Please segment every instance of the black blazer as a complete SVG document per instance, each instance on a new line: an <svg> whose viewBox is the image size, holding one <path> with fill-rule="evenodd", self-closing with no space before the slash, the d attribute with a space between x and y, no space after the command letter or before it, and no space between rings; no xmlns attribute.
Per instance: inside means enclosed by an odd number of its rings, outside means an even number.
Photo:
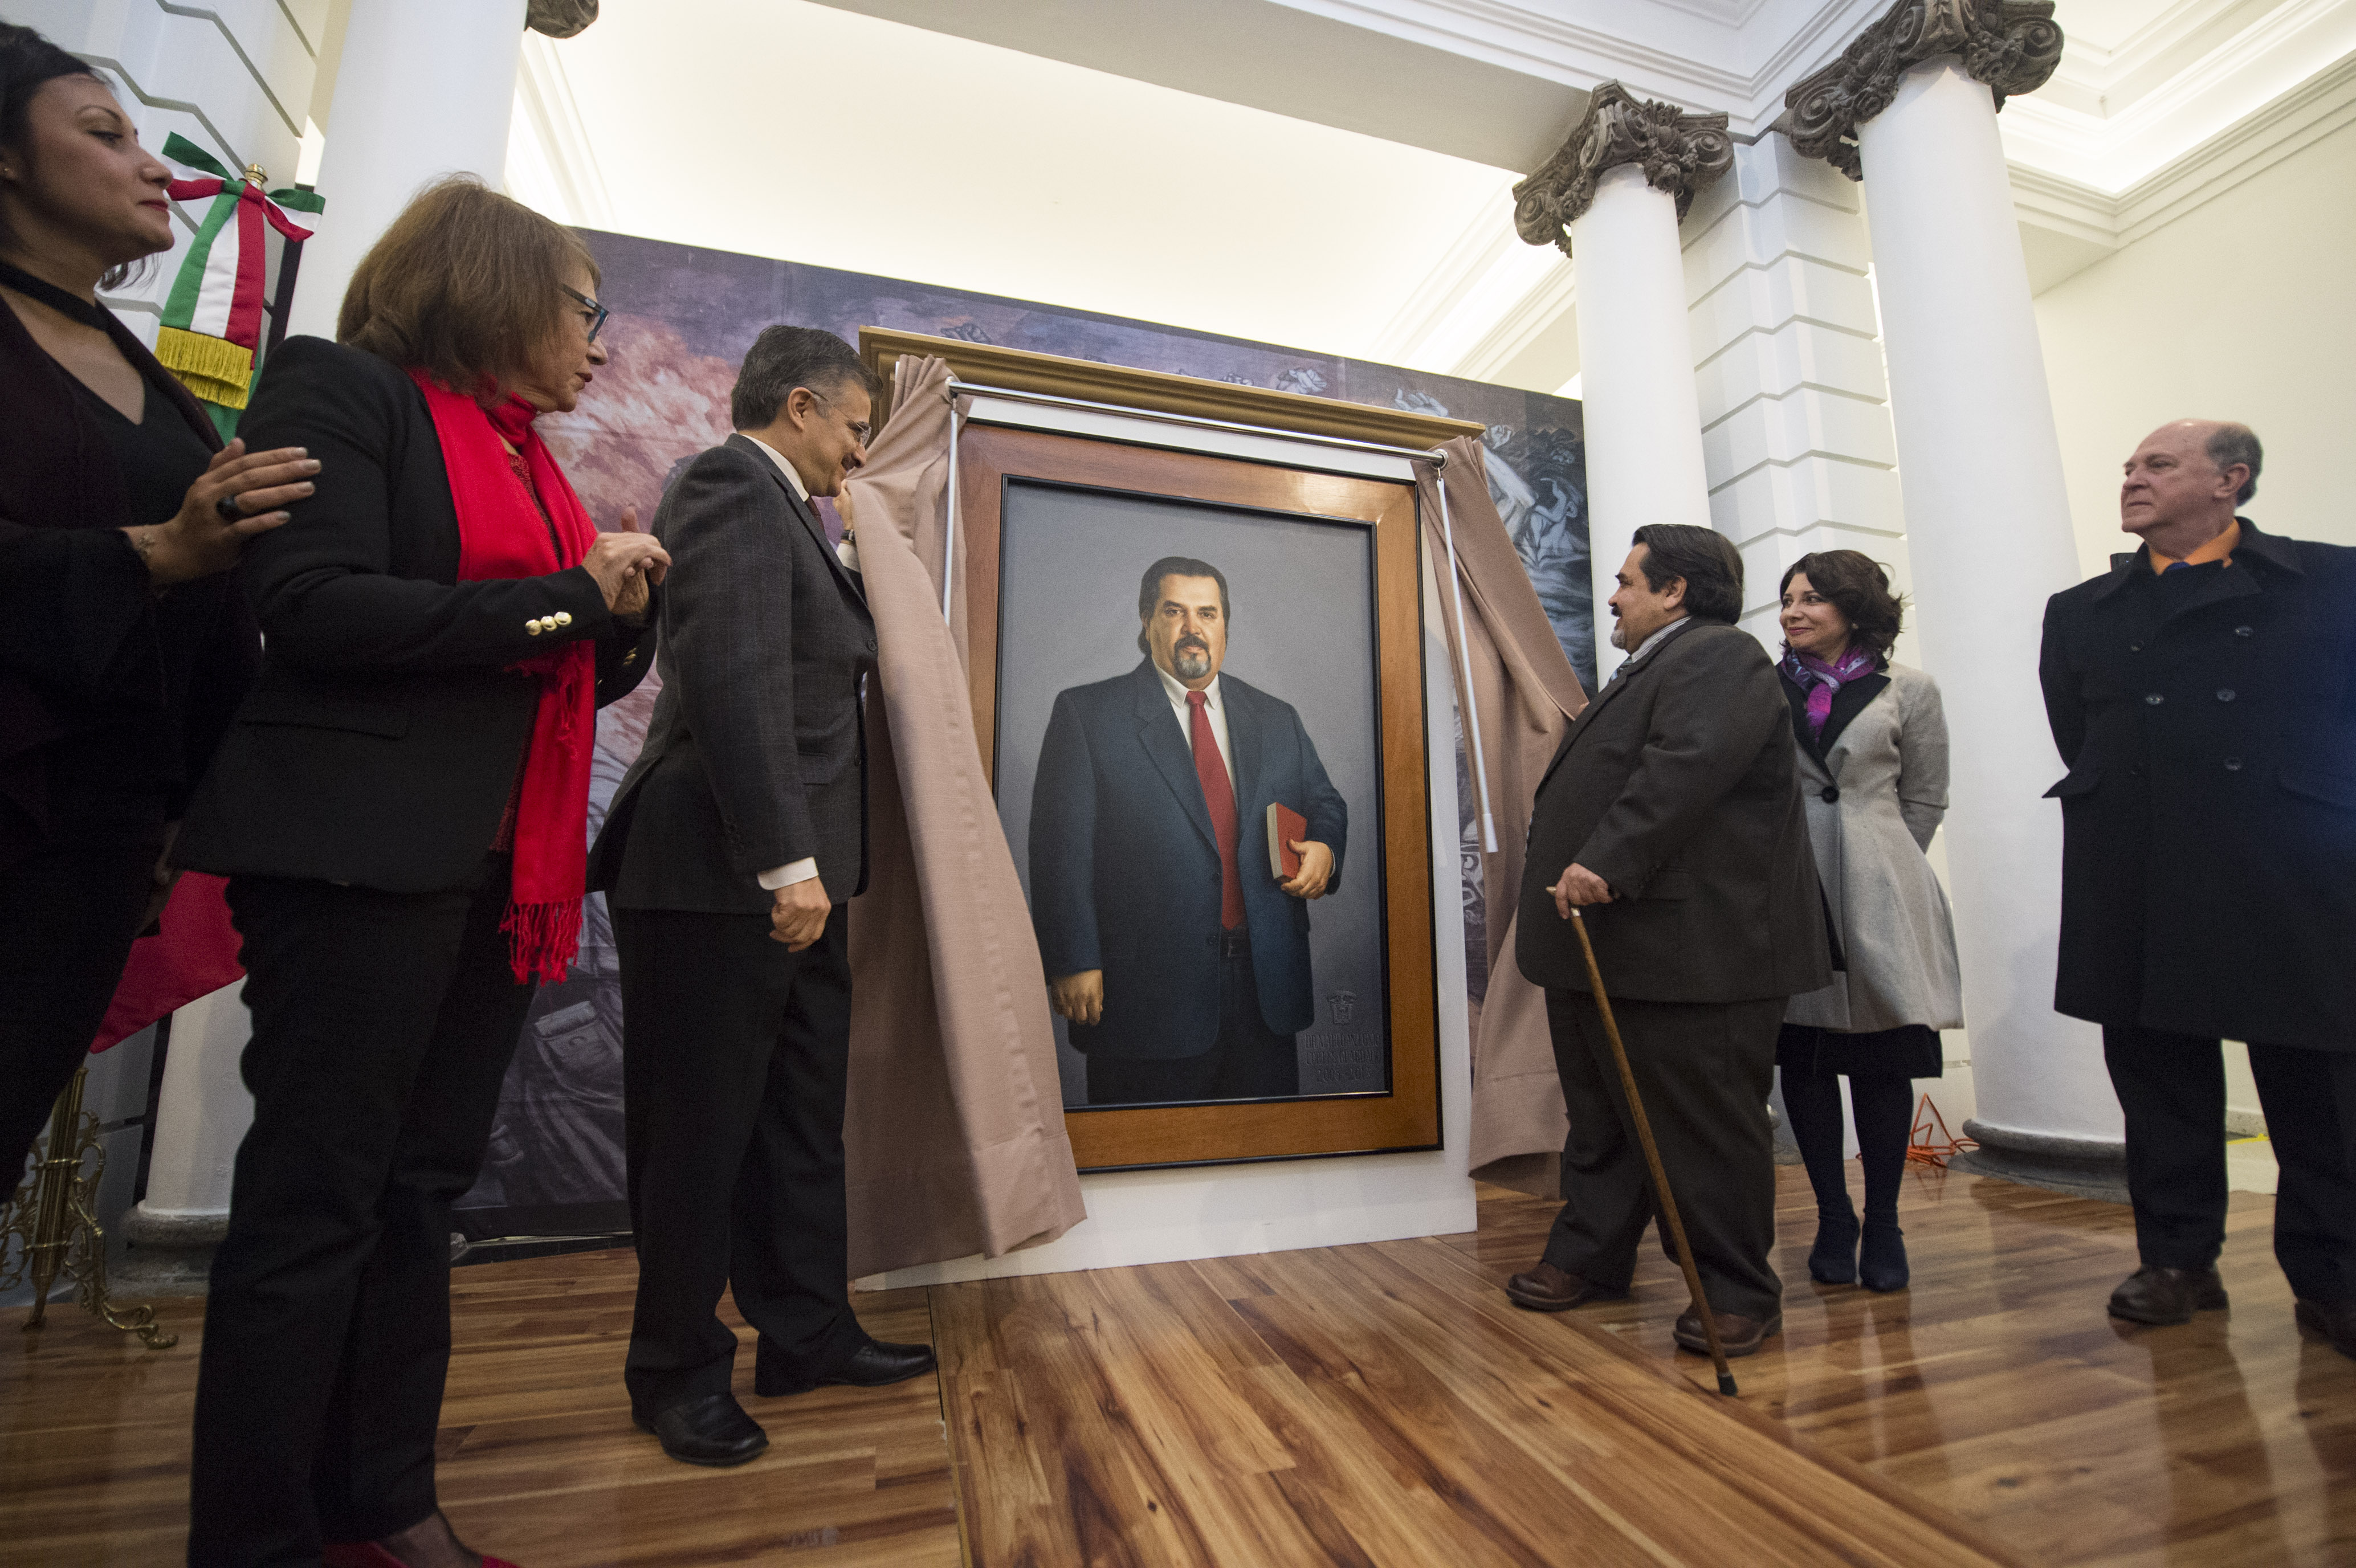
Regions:
<svg viewBox="0 0 2356 1568"><path fill-rule="evenodd" d="M169 517L135 516L105 433L70 375L30 336L11 308L0 304L0 412L9 433L0 444L0 867L14 863L43 841L54 813L75 810L93 786L145 785L162 819L178 816L260 663L260 641L249 610L228 573L177 586L159 600L122 528L168 522ZM150 399L161 399L209 451L223 444L201 406L111 314L106 329L126 359L143 374ZM112 758L115 779L56 776L61 758Z"/></svg>
<svg viewBox="0 0 2356 1568"><path fill-rule="evenodd" d="M2046 793L2061 801L2064 830L2062 909L2055 1008L2090 1021L2340 1051L2356 1051L2356 549L2278 538L2244 520L2233 561L2155 577L2144 549L2118 558L2113 571L2052 597L2045 613L2040 677L2052 733L2069 773Z"/></svg>
<svg viewBox="0 0 2356 1568"><path fill-rule="evenodd" d="M1776 669L1755 638L1730 624L1694 622L1622 669L1575 720L1535 795L1516 927L1516 956L1525 976L1545 987L1586 991L1590 985L1576 935L1558 912L1549 889L1574 861L1604 879L1619 899L1583 912L1610 996L1681 1003L1728 1003L1798 995L1830 983L1831 970L1822 900L1800 798L1789 709Z"/></svg>
<svg viewBox="0 0 2356 1568"><path fill-rule="evenodd" d="M649 667L651 630L616 621L585 567L532 578L457 582L461 539L441 449L423 395L404 370L380 357L313 337L289 337L270 357L241 430L252 448L303 445L321 464L315 495L292 506L292 521L249 546L239 571L266 638L263 668L193 803L174 858L198 871L330 880L402 893L458 886L487 853L509 801L539 701L539 681L509 667L564 640L594 640L600 704L626 694ZM569 611L570 626L534 637L527 623Z"/></svg>
<svg viewBox="0 0 2356 1568"><path fill-rule="evenodd" d="M866 756L861 688L877 656L875 632L859 581L841 562L816 513L753 441L737 433L697 456L666 491L652 527L673 558L662 597L661 688L640 757L624 777L590 858L590 886L605 890L614 907L763 915L774 900L756 881L762 872L814 857L824 889L838 904L866 888Z"/></svg>
<svg viewBox="0 0 2356 1568"><path fill-rule="evenodd" d="M1208 1051L1220 1030L1218 957L1223 879L1215 838L1190 745L1153 665L1144 660L1130 674L1059 693L1042 744L1028 833L1033 917L1048 977L1102 968L1106 1005L1098 1025L1069 1028L1070 1043L1086 1053L1127 1059L1175 1059ZM1307 818L1305 838L1327 844L1335 854L1330 890L1338 890L1346 845L1347 813L1293 707L1226 673L1219 682L1229 734L1238 814L1238 866L1260 1010L1269 1030L1291 1035L1313 1021L1309 901L1285 894L1270 872L1265 812L1277 802Z"/></svg>

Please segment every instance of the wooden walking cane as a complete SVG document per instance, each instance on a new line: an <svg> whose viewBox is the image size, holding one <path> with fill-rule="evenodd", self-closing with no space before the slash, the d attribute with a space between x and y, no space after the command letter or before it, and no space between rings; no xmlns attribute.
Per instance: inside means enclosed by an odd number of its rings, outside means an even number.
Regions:
<svg viewBox="0 0 2356 1568"><path fill-rule="evenodd" d="M1579 906L1572 905L1569 912L1584 957L1593 997L1622 1080L1636 1135L1645 1157L1664 1222L1668 1228L1697 1317L1701 1319L1721 1395L1734 1396L1740 1393L1721 1345L1715 1315L1704 1295L1695 1261L1646 1117L1627 1053L1610 1005L1590 940Z"/></svg>

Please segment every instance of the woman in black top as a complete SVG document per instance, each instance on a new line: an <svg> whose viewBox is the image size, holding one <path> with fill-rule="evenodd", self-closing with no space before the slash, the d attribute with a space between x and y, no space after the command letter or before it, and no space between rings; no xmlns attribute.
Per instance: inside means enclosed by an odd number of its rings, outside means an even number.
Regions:
<svg viewBox="0 0 2356 1568"><path fill-rule="evenodd" d="M248 539L285 520L274 508L307 492L316 464L296 449L252 453L221 443L200 407L95 297L98 286L172 244L166 168L142 150L123 108L91 69L24 27L0 25L0 415L8 433L0 445L0 1201L15 1188L30 1145L98 1029L137 932L158 914L168 883L161 860L184 806L255 670L259 639L229 569Z"/></svg>

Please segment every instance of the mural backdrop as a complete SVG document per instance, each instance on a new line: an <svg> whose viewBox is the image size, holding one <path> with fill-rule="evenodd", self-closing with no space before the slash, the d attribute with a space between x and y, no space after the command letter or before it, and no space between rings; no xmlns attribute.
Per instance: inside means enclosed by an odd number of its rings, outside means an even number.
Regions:
<svg viewBox="0 0 2356 1568"><path fill-rule="evenodd" d="M613 313L602 336L612 356L574 414L546 419L541 428L600 527L616 527L626 507L649 522L667 482L691 456L724 438L735 366L760 329L778 322L823 327L855 344L860 327L873 325L1477 421L1486 425L1491 489L1558 636L1590 690L1594 675L1581 411L1576 401L1420 372L951 289L594 231L584 231L604 273L599 296ZM602 897L586 906L581 954L568 980L540 991L506 1083L484 1177L460 1204L462 1228L473 1238L600 1232L624 1230L618 967ZM650 676L636 693L600 714L589 830L594 837L616 786L640 747L659 682ZM1470 816L1461 826L1469 976L1475 1000L1485 993L1485 936ZM1460 801L1471 801L1459 740Z"/></svg>

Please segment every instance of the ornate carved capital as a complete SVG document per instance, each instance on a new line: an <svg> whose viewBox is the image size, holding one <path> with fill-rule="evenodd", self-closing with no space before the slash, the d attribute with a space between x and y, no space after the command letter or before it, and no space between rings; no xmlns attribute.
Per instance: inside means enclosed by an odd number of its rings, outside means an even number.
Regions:
<svg viewBox="0 0 2356 1568"><path fill-rule="evenodd" d="M1602 83L1593 91L1586 115L1560 149L1539 169L1514 187L1516 230L1527 244L1558 246L1567 257L1572 251L1569 225L1592 205L1600 175L1620 165L1638 165L1651 186L1673 196L1678 219L1683 219L1696 194L1732 165L1732 144L1726 114L1693 115L1665 102L1637 100L1615 81Z"/></svg>
<svg viewBox="0 0 2356 1568"><path fill-rule="evenodd" d="M2010 94L2032 92L2051 77L2062 56L2063 34L2053 17L2053 0L1899 0L1890 11L1862 32L1837 60L1794 86L1786 94L1787 111L1775 124L1804 155L1824 157L1853 180L1862 179L1856 129L1890 105L1903 72L1915 64L1944 56L1955 55L1969 76L1989 85L1998 110Z"/></svg>
<svg viewBox="0 0 2356 1568"><path fill-rule="evenodd" d="M554 38L569 38L583 31L598 18L600 0L527 0L527 28Z"/></svg>

